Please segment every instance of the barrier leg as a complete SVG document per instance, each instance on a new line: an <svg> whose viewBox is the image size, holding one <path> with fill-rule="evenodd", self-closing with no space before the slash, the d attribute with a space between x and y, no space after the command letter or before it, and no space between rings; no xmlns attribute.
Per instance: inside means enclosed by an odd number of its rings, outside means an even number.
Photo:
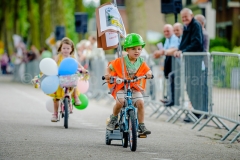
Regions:
<svg viewBox="0 0 240 160"><path fill-rule="evenodd" d="M212 122L214 122L217 127L221 129L223 128L213 119L212 118ZM215 116L215 118L216 118L216 117Z"/></svg>
<svg viewBox="0 0 240 160"><path fill-rule="evenodd" d="M227 132L227 134L220 140L223 141L236 129L239 125L240 124L236 124L231 130Z"/></svg>
<svg viewBox="0 0 240 160"><path fill-rule="evenodd" d="M194 129L200 122L204 117L205 115L204 114L196 121L191 129Z"/></svg>
<svg viewBox="0 0 240 160"><path fill-rule="evenodd" d="M176 114L174 114L166 121L169 122L174 118L174 115L175 117L178 113L182 108L179 108L175 113Z"/></svg>
<svg viewBox="0 0 240 160"><path fill-rule="evenodd" d="M223 123L218 117L215 117L219 122L220 123L229 131L230 129L225 123L224 125L224 121Z"/></svg>
<svg viewBox="0 0 240 160"><path fill-rule="evenodd" d="M240 138L240 132L238 132L238 134L234 137L230 143L234 143L238 138L239 136Z"/></svg>
<svg viewBox="0 0 240 160"><path fill-rule="evenodd" d="M151 117L156 113L158 112L161 107L160 105L149 117Z"/></svg>
<svg viewBox="0 0 240 160"><path fill-rule="evenodd" d="M201 131L210 121L211 119L212 121L213 115L212 115L208 118L210 119L206 119L208 120L200 127L198 131Z"/></svg>
<svg viewBox="0 0 240 160"><path fill-rule="evenodd" d="M195 122L199 119L190 111L187 111L190 116L188 117L194 122Z"/></svg>
<svg viewBox="0 0 240 160"><path fill-rule="evenodd" d="M173 112L173 115L176 111L173 110L171 106L169 109L170 110Z"/></svg>
<svg viewBox="0 0 240 160"><path fill-rule="evenodd" d="M168 108L165 110L167 111L169 115L173 115L175 113L172 109ZM171 112L172 110L173 112L174 113Z"/></svg>
<svg viewBox="0 0 240 160"><path fill-rule="evenodd" d="M174 124L181 116L185 111L183 108L182 113L179 114L172 123Z"/></svg>
<svg viewBox="0 0 240 160"><path fill-rule="evenodd" d="M156 119L160 117L160 115L162 115L167 109L165 106L164 109L160 112L156 118Z"/></svg>

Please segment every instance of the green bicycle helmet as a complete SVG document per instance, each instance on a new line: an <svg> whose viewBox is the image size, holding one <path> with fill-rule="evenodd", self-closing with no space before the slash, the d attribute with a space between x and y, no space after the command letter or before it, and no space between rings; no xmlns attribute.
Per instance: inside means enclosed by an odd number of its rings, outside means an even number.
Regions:
<svg viewBox="0 0 240 160"><path fill-rule="evenodd" d="M143 49L145 45L145 43L140 35L135 33L131 33L130 35L129 33L125 39L123 47L126 52L126 48L129 48L137 46L142 46Z"/></svg>

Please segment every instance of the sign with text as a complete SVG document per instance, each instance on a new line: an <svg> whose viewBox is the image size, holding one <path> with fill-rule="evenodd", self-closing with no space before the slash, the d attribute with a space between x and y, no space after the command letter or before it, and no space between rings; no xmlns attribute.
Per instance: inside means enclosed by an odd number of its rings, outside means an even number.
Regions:
<svg viewBox="0 0 240 160"><path fill-rule="evenodd" d="M120 14L118 10L114 5L110 3L107 3L102 5L96 9L96 14L97 34L97 38L98 48L102 48L105 50L116 48L118 47L119 40L118 37L118 32L119 32L121 37L126 37L126 33L124 25Z"/></svg>
<svg viewBox="0 0 240 160"><path fill-rule="evenodd" d="M118 34L115 32L105 32L106 38L106 43L107 47L113 46L117 45L119 41L118 38Z"/></svg>
<svg viewBox="0 0 240 160"><path fill-rule="evenodd" d="M126 37L126 33L124 25L120 14L118 10L114 5L110 3L107 3L100 6L96 9L96 14L97 26L99 34L99 36L102 36L105 32L110 31L115 32L119 32L122 37Z"/></svg>

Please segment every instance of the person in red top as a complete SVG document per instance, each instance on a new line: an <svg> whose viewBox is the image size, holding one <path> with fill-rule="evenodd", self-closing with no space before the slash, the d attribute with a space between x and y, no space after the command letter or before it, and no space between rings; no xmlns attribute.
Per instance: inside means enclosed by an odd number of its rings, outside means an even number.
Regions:
<svg viewBox="0 0 240 160"><path fill-rule="evenodd" d="M132 33L126 36L123 47L128 54L124 57L118 58L110 62L107 68L107 75L105 75L105 79L109 80L110 76L115 76L123 78L122 67L122 61L124 65L125 79L133 79L136 75L137 77L146 75L148 79L152 77L152 72L148 66L140 56L141 52L145 45L145 43L140 35L135 33ZM146 83L146 79L142 79L134 83L131 83L133 105L138 108L139 133L144 134L152 134L145 126L144 121L144 103L143 96L141 92L144 91ZM116 99L116 103L113 109L113 113L110 117L110 120L106 128L109 130L114 130L116 123L117 123L118 115L124 103L124 84L122 83L120 84L109 84L109 87L112 91L112 96Z"/></svg>

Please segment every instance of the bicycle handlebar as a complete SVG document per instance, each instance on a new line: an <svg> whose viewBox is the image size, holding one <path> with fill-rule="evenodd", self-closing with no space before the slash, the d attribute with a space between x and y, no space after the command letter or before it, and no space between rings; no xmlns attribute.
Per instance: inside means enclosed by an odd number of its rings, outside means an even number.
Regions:
<svg viewBox="0 0 240 160"><path fill-rule="evenodd" d="M110 79L110 84L113 84L114 83L114 79L116 79L116 83L119 84L124 83L122 82L126 83L130 83L135 82L139 80L144 78L147 79L147 77L145 74L144 76L136 77L135 77L131 80L124 79L117 77L111 76ZM106 79L105 76L102 76L102 80L105 80ZM155 77L152 75L151 79L152 79Z"/></svg>
<svg viewBox="0 0 240 160"><path fill-rule="evenodd" d="M77 70L79 74L80 72L82 74L83 73L82 70ZM88 71L86 71L85 74L88 74Z"/></svg>

